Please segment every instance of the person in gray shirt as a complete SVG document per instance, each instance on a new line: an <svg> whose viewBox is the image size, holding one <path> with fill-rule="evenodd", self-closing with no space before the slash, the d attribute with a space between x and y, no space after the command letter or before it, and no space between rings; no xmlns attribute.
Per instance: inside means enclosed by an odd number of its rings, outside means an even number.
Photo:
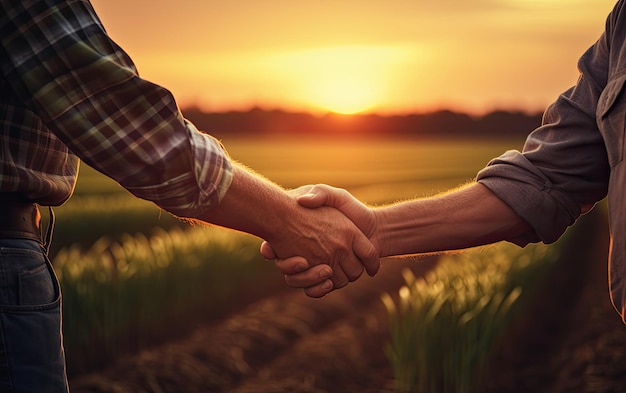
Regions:
<svg viewBox="0 0 626 393"><path fill-rule="evenodd" d="M545 112L541 126L528 135L522 152L508 151L493 160L479 172L474 182L455 190L429 198L412 200L388 206L369 208L353 198L347 191L324 185L305 186L295 191L301 204L312 208L323 205L333 206L343 211L368 235L382 256L422 253L465 248L504 240L523 246L531 242L553 243L583 214L608 195L608 207L611 237L609 264L610 299L625 323L626 299L626 167L624 163L626 116L626 15L624 1L620 0L607 18L605 30L597 42L584 53L578 63L580 75L575 85L560 95ZM304 288L306 293L319 295L323 293L310 277L302 273L286 276L287 284ZM294 263L304 263L300 257L276 261L277 266L285 270ZM273 259L274 253L267 242L260 251L266 258Z"/></svg>

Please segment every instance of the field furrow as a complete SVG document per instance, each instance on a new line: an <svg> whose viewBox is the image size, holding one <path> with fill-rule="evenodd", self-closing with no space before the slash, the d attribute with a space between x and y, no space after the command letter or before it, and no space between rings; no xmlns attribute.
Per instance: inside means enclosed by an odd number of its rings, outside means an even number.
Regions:
<svg viewBox="0 0 626 393"><path fill-rule="evenodd" d="M408 266L420 276L437 262L433 257L418 260L387 260L376 278L364 278L353 284L320 300L309 299L297 292L278 295L261 300L218 324L199 328L190 337L121 360L107 370L75 378L71 383L72 392L124 393L129 392L214 392L255 391L280 392L281 386L296 383L303 388L311 379L324 378L323 384L331 384L350 364L365 370L370 368L370 359L381 367L387 367L382 349L388 337L385 311L379 297L385 292L396 292L403 283L400 271ZM317 362L315 367L307 371L302 368L311 361ZM380 371L387 379L390 372L389 368ZM363 387L370 386L369 380L363 379ZM352 380L341 383L359 383ZM262 388L261 383L271 384Z"/></svg>

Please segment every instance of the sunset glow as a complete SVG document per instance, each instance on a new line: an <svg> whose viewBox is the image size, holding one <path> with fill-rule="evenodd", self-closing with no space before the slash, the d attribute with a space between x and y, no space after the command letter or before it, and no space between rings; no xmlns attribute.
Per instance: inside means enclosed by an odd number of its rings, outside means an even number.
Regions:
<svg viewBox="0 0 626 393"><path fill-rule="evenodd" d="M311 92L308 95L310 104L331 111L344 114L352 114L372 108L381 99L380 86L380 78L376 78L378 74L385 71L385 66L376 55L377 48L357 47L349 47L347 48L327 48L301 53L293 59L295 64L303 64L307 65L304 69L300 68L294 77L303 82L303 90Z"/></svg>
<svg viewBox="0 0 626 393"><path fill-rule="evenodd" d="M243 8L235 2L180 0L174 7L171 2L139 0L131 2L116 0L92 0L109 34L134 58L142 76L171 90L181 106L194 105L213 111L258 107L301 111L351 113L365 112L402 113L446 108L477 112L499 109L541 110L575 82L578 76L577 59L600 35L615 0L449 0L437 2L362 2L358 0L309 2L304 3L281 0L249 2Z"/></svg>
<svg viewBox="0 0 626 393"><path fill-rule="evenodd" d="M314 92L311 98L316 102L318 106L326 109L332 112L343 114L353 114L365 111L374 107L376 101L380 99L373 91L367 80L356 78L348 76L337 75L321 79L317 88L313 88Z"/></svg>
<svg viewBox="0 0 626 393"><path fill-rule="evenodd" d="M268 73L272 70L280 74L283 83L288 84L290 90L294 96L300 97L303 106L344 114L351 114L373 109L385 101L385 87L390 81L389 76L398 72L397 65L401 64L416 52L413 48L364 46L339 46L284 52L272 57L267 65Z"/></svg>

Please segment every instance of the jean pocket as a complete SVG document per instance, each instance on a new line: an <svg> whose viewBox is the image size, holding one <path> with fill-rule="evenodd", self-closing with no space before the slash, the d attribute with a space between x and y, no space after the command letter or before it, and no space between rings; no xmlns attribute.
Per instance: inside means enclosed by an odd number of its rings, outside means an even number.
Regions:
<svg viewBox="0 0 626 393"><path fill-rule="evenodd" d="M50 303L54 301L56 293L55 288L53 274L48 268L47 262L33 269L21 272L18 279L18 299L19 305L23 306L40 305Z"/></svg>
<svg viewBox="0 0 626 393"><path fill-rule="evenodd" d="M0 251L0 291L1 297L0 310L14 310L45 309L53 306L60 298L60 290L58 280L48 259L43 252L25 249L3 248Z"/></svg>

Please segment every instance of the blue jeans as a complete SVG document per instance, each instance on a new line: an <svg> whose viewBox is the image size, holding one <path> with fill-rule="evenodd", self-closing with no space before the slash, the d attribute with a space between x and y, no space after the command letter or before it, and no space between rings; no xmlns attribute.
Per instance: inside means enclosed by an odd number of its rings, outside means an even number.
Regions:
<svg viewBox="0 0 626 393"><path fill-rule="evenodd" d="M45 250L38 241L20 238L0 238L0 392L23 393L68 393L68 389L61 329L61 294L59 284Z"/></svg>

